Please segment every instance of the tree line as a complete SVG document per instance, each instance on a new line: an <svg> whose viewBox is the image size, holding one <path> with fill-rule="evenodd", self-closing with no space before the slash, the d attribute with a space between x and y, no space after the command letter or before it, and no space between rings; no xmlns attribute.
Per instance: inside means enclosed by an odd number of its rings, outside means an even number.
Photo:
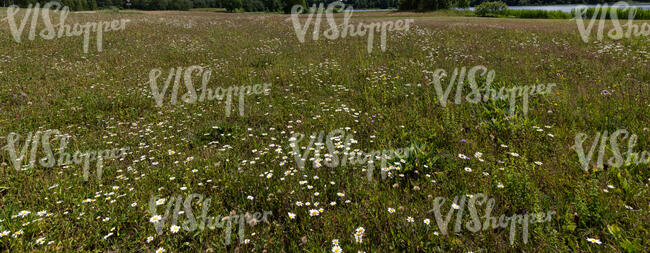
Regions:
<svg viewBox="0 0 650 253"><path fill-rule="evenodd" d="M74 11L87 10L92 10L114 8L130 8L146 10L187 10L191 8L212 7L218 7L217 2L223 0L128 0L130 1L122 0L54 0L0 0L3 4L3 6L16 5L24 7L38 3L42 6L48 2L58 2Z"/></svg>
<svg viewBox="0 0 650 253"><path fill-rule="evenodd" d="M326 5L335 1L333 0L271 0L128 0L54 0L69 8L74 11L105 9L112 8L150 10L187 10L193 8L224 8L230 11L240 10L250 12L290 12L292 6L296 4L306 6L317 5L321 3ZM396 8L398 4L398 0L351 0L344 3L352 6L357 9L379 8L383 9ZM37 3L44 4L53 0L0 0L3 6L17 5L24 8Z"/></svg>
<svg viewBox="0 0 650 253"><path fill-rule="evenodd" d="M617 1L595 0L400 0L398 4L398 10L406 10L425 11L445 9L456 8L465 8L471 6L477 6L484 2L500 1L503 2L509 6L536 5L545 5L568 4L603 4L608 3L611 5ZM650 2L650 0L639 0L635 2Z"/></svg>

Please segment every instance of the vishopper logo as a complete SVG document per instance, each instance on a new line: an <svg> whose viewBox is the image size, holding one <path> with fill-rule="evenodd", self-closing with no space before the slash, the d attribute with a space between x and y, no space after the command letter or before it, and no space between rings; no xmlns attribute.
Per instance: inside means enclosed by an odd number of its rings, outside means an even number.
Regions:
<svg viewBox="0 0 650 253"><path fill-rule="evenodd" d="M245 225L254 226L261 222L268 224L268 216L272 215L271 211L256 212L251 215L250 213L242 214L236 214L236 212L232 212L228 215L222 217L221 215L213 216L207 216L210 210L211 198L205 198L203 195L194 193L188 196L184 199L182 195L175 197L165 198L151 197L149 204L150 222L154 224L156 232L161 235L171 213L170 230L171 233L179 233L181 226L177 225L179 221L179 215L183 215L187 218L182 224L183 229L188 232L192 232L198 229L202 231L207 227L211 230L218 228L225 228L225 244L229 245L231 241L232 225L238 224L238 232L240 243L244 243L245 235ZM157 211L157 207L166 203L167 205L163 216L159 215ZM194 206L200 208L201 212L200 216L195 216L193 209Z"/></svg>
<svg viewBox="0 0 650 253"><path fill-rule="evenodd" d="M125 24L131 20L124 19L109 21L88 22L82 25L76 23L72 26L64 24L69 14L69 9L66 5L63 9L59 2L49 2L44 4L41 10L39 2L34 5L30 4L26 10L19 25L16 19L16 15L21 9L15 5L10 6L7 10L7 18L14 40L19 43L21 42L24 29L31 17L31 22L27 39L32 40L36 39L36 28L39 17L39 11L46 29L41 30L38 34L42 39L49 40L56 38L79 36L83 35L83 52L88 53L91 31L96 34L96 41L97 51L101 52L104 49L102 45L104 32L125 30ZM52 8L54 13L59 13L59 24L54 25L49 15ZM58 33L54 28L58 26Z"/></svg>
<svg viewBox="0 0 650 253"><path fill-rule="evenodd" d="M576 135L574 148L578 155L582 167L585 171L589 170L594 153L599 144L598 155L595 168L602 170L604 169L604 159L606 154L606 150L611 150L612 156L607 161L609 166L616 168L626 165L637 164L650 164L650 152L644 151L640 154L633 151L637 144L638 138L637 134L632 134L624 129L619 129L609 135L608 131L598 132L596 134L593 141L586 154L583 145L584 141L590 138L584 133L580 133ZM624 142L627 138L627 152L623 153L627 159L624 159L619 146L619 141ZM607 144L608 140L610 145L610 149L607 149Z"/></svg>
<svg viewBox="0 0 650 253"><path fill-rule="evenodd" d="M634 37L646 36L650 36L650 23L645 22L640 25L633 23L638 8L630 8L629 3L620 1L610 7L606 4L602 5L597 5L591 18L588 25L585 28L584 18L590 18L586 16L587 14L588 8L582 4L575 9L575 18L581 37L585 43L589 42L591 33L593 32L595 22L598 21L596 37L598 41L602 41L604 37L604 27L608 9L609 11L609 16L613 24L614 28L608 31L607 35L610 39L617 40ZM626 10L628 11L628 22L622 26L620 22L619 23L617 9ZM624 31L624 27L628 28Z"/></svg>
<svg viewBox="0 0 650 253"><path fill-rule="evenodd" d="M175 105L178 101L178 94L181 82L184 84L186 92L181 98L183 102L191 104L198 102L217 100L221 101L225 99L225 111L226 117L230 117L233 97L238 95L239 99L239 110L240 116L244 116L244 112L245 96L254 94L257 95L263 94L269 96L271 84L267 83L244 86L231 86L227 88L217 87L214 90L208 87L212 73L210 69L195 65L186 68L182 67L175 68L171 68L162 88L158 86L157 82L163 70L157 68L150 71L148 84L150 85L153 97L155 99L157 108L162 106L169 87L173 79L173 86L171 92L170 104ZM193 77L201 77L201 91L200 96L195 90Z"/></svg>
<svg viewBox="0 0 650 253"><path fill-rule="evenodd" d="M393 176L393 170L399 170L398 166L388 166L387 162L394 159L401 159L400 161L409 157L416 149L419 150L415 145L405 148L377 150L369 152L364 152L360 150L352 150L351 145L358 142L352 134L347 134L344 129L340 128L328 133L324 144L323 141L325 134L323 130L318 133L313 133L309 138L309 142L306 147L301 147L301 142L305 139L305 135L301 133L295 133L289 140L296 163L300 169L304 169L307 159L313 162L313 168L321 168L323 163L330 168L334 168L338 166L355 165L360 165L367 164L367 177L370 182L372 180L375 168L375 161L380 161L382 179ZM325 143L329 152L324 154L322 159L320 151ZM309 158L311 151L314 151L314 157ZM301 157L301 149L304 150ZM343 155L339 160L339 154ZM344 151L337 150L341 149Z"/></svg>
<svg viewBox="0 0 650 253"><path fill-rule="evenodd" d="M90 162L96 160L97 174L98 179L101 179L103 172L103 166L104 160L118 159L123 160L127 153L129 147L122 148L118 149L102 150L95 151L91 150L82 152L78 150L72 154L65 152L66 147L69 143L70 136L61 134L59 130L48 130L44 131L31 132L26 135L22 148L16 146L20 141L21 135L11 132L7 137L7 149L10 157L10 161L16 170L27 170L35 167L38 156L39 145L42 146L42 153L46 156L38 160L41 167L49 168L59 166L64 166L72 164L83 165L83 177L86 182L88 179ZM50 146L52 140L60 139L57 160ZM25 164L27 160L28 150L30 150L29 162Z"/></svg>
<svg viewBox="0 0 650 253"><path fill-rule="evenodd" d="M325 11L327 22L330 28L323 32L323 36L330 40L335 40L339 38L368 36L367 45L368 54L372 52L374 38L375 32L379 32L381 51L386 52L387 36L387 31L408 31L411 23L415 21L412 19L396 20L377 22L367 24L360 22L356 25L356 30L354 25L349 23L353 12L352 6L346 6L340 0L329 4L326 10L321 2L317 9L315 4L310 8L313 12L309 14L305 23L301 25L299 15L305 9L300 5L293 5L291 12L291 19L298 39L301 43L305 43L305 36L314 16L314 11L316 14L315 23L313 28L312 37L314 41L318 40L320 33L323 12ZM344 15L342 30L339 30L339 25L337 24L333 14L334 9L343 9Z"/></svg>
<svg viewBox="0 0 650 253"><path fill-rule="evenodd" d="M472 195L462 196L459 203L459 197L455 196L446 215L443 216L441 210L446 201L446 197L437 197L434 199L433 208L429 213L433 212L435 217L436 222L441 234L446 235L448 231L448 226L453 216L455 211L458 211L453 231L458 234L463 228L463 215L466 205L469 212L470 220L465 223L465 228L471 232L478 232L482 230L502 228L506 229L509 225L509 235L510 245L514 244L517 224L522 225L522 237L525 245L528 241L528 233L529 225L533 223L549 222L556 211L550 211L543 213L514 214L509 217L504 215L497 217L491 216L495 203L494 197L489 199L485 194ZM484 215L480 217L477 207L486 204ZM469 202L466 200L469 196Z"/></svg>
<svg viewBox="0 0 650 253"><path fill-rule="evenodd" d="M524 115L527 115L529 107L529 96L542 95L551 93L551 88L557 85L555 83L524 86L515 86L510 88L502 87L498 92L490 86L495 79L495 70L488 71L487 67L479 65L471 68L468 70L464 66L460 70L456 67L450 77L445 69L436 69L433 73L432 83L433 83L438 100L442 107L446 107L452 90L456 86L454 105L463 103L463 93L465 81L468 80L471 92L464 97L465 101L476 104L482 101L486 102L489 100L497 101L498 100L509 100L510 106L509 115L513 117L516 107L516 97L522 97L522 107ZM477 83L477 78L482 76L485 80L486 84L484 88L480 89ZM449 84L443 91L442 83L445 78L449 78Z"/></svg>

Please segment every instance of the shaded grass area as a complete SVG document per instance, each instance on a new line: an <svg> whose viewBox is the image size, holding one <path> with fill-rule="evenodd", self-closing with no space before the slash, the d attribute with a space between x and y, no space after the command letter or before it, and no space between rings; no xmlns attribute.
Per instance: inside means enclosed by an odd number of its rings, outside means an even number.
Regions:
<svg viewBox="0 0 650 253"><path fill-rule="evenodd" d="M189 10L193 11L197 11L214 12L226 12L226 9L222 8L194 8Z"/></svg>

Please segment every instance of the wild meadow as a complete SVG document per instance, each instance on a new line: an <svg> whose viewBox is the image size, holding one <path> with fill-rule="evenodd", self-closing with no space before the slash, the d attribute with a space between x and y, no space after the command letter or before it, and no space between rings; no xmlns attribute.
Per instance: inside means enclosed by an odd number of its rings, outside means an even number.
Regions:
<svg viewBox="0 0 650 253"><path fill-rule="evenodd" d="M588 169L584 169L575 146L578 133L588 136L582 147L587 154L597 133L622 129L639 136L634 152L650 151L650 45L647 35L620 39L583 40L575 20L551 20L463 17L436 13L380 12L354 14L351 23L414 19L409 30L387 33L386 50L382 51L376 34L372 52L367 52L367 36L312 40L309 29L304 43L299 42L289 14L234 14L203 11L70 13L67 24L130 19L123 30L103 33L102 51L98 52L92 33L88 53L83 53L83 35L46 40L37 35L45 25L39 20L34 41L27 38L31 27L28 23L18 44L6 20L0 22L0 147L0 242L0 252L382 252L648 252L650 248L650 163L606 164L615 150L606 145L603 169L596 166L600 146L596 147ZM246 96L241 116L238 96L232 99L232 113L226 116L226 99L171 103L168 95L159 107L151 89L151 70L161 70L157 85L161 88L171 72L197 65L211 70L210 88L270 83L269 93ZM453 71L480 65L494 71L493 88L555 83L549 93L529 97L526 115L519 97L512 115L508 101L492 100L476 103L453 103L458 89L453 89L445 107L435 87L437 69L444 69L443 89L452 82ZM444 197L443 216L460 204L460 197L481 195L495 199L491 216L554 212L546 221L528 225L526 243L522 226L490 228L472 232L465 223L473 221L465 203L463 216L453 215L444 235L433 211L436 198ZM124 157L104 161L101 179L92 163L85 181L83 163L24 166L33 154L47 158L45 142L57 153L60 139L25 141L31 132L57 130L70 138L65 152L129 148ZM225 217L218 228L189 230L170 227L169 217L161 233L157 233L152 205L161 216L178 195L198 194L211 200L207 215ZM340 160L351 152L394 149L415 146L408 156L391 158L384 178L378 165L370 181L366 164L320 165L336 154ZM343 138L333 140L335 153L322 142L309 147L309 135L327 134L340 128L355 141L347 148ZM306 135L298 145L299 156L313 148L303 168L298 166L291 138L300 133ZM25 163L16 170L9 146L20 149L28 145ZM255 220L244 214L271 212L265 220ZM230 214L248 217L227 228ZM180 208L179 225L189 219L187 210ZM620 153L626 153L628 140L619 138ZM197 223L204 203L192 208ZM201 88L201 76L193 75L194 88ZM485 215L486 205L477 206L479 216ZM479 87L488 84L485 77L477 78ZM21 136L10 146L11 132ZM463 97L471 92L469 85L461 89ZM179 97L189 90L181 82ZM7 10L0 10L0 20L7 17ZM454 229L458 216L462 229Z"/></svg>

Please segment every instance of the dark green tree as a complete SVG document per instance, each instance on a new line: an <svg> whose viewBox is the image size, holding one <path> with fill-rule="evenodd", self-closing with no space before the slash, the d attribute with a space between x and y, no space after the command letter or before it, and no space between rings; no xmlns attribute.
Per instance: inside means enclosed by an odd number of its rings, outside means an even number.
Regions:
<svg viewBox="0 0 650 253"><path fill-rule="evenodd" d="M452 3L451 0L438 0L438 4L437 9L450 9L452 7Z"/></svg>
<svg viewBox="0 0 650 253"><path fill-rule="evenodd" d="M149 9L158 10L165 10L168 8L169 2L168 0L155 0L151 2L150 7ZM138 8L140 7L136 7L134 8Z"/></svg>
<svg viewBox="0 0 650 253"><path fill-rule="evenodd" d="M283 9L283 4L282 0L263 0L263 3L267 11L275 12Z"/></svg>
<svg viewBox="0 0 650 253"><path fill-rule="evenodd" d="M257 12L264 11L265 9L264 3L259 0L243 0L242 2L242 6L245 11L250 12Z"/></svg>
<svg viewBox="0 0 650 253"><path fill-rule="evenodd" d="M169 2L168 9L173 10L189 10L191 7L192 9L192 2L189 0L172 0Z"/></svg>
<svg viewBox="0 0 650 253"><path fill-rule="evenodd" d="M417 1L415 0L400 0L398 6L399 9L402 10L415 10L417 7Z"/></svg>
<svg viewBox="0 0 650 253"><path fill-rule="evenodd" d="M242 2L241 0L223 0L223 7L229 12L233 12L238 9L242 8L243 3Z"/></svg>
<svg viewBox="0 0 650 253"><path fill-rule="evenodd" d="M88 8L91 10L96 10L98 9L98 5L96 1L97 0L88 0Z"/></svg>
<svg viewBox="0 0 650 253"><path fill-rule="evenodd" d="M306 4L305 0L285 0L284 10L285 14L290 14L294 5L301 5L303 8L303 12L306 8Z"/></svg>

